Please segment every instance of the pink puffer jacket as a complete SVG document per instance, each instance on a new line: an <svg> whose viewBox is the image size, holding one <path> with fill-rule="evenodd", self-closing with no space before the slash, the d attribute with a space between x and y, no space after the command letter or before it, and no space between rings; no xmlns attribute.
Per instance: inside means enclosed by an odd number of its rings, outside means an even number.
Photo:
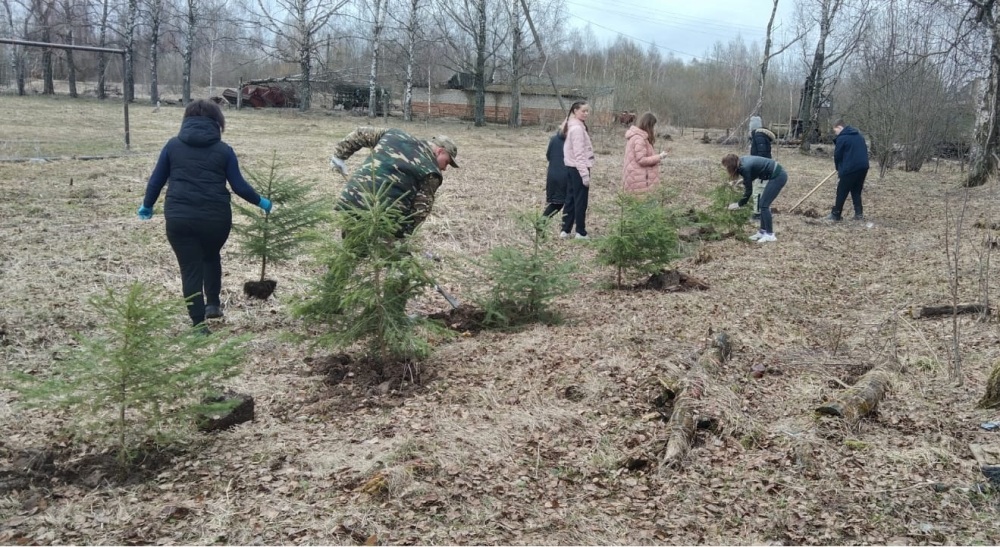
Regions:
<svg viewBox="0 0 1000 547"><path fill-rule="evenodd" d="M636 126L631 126L626 133L627 142L624 156L623 179L623 191L634 193L643 193L655 188L659 182L659 166L661 158L654 150L653 146L648 142L648 134Z"/></svg>

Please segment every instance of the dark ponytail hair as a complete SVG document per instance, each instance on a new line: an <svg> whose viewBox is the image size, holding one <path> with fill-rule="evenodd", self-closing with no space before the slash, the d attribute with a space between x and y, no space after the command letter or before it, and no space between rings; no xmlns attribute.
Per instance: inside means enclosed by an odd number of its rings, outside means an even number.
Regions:
<svg viewBox="0 0 1000 547"><path fill-rule="evenodd" d="M567 134L568 130L568 122L571 116L578 110L588 105L587 101L581 100L573 103L562 126L561 131L563 138L565 138ZM584 124L585 129L589 134L589 129L584 121L583 126Z"/></svg>

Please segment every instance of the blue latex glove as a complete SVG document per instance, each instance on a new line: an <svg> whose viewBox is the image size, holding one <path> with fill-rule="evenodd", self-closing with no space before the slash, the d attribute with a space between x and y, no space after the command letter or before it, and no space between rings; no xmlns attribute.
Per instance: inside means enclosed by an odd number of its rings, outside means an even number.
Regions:
<svg viewBox="0 0 1000 547"><path fill-rule="evenodd" d="M143 205L137 210L137 214L140 220L150 220L153 214L153 210Z"/></svg>
<svg viewBox="0 0 1000 547"><path fill-rule="evenodd" d="M265 213L270 213L271 209L272 209L272 205L271 201L266 198L261 197L260 201L258 205Z"/></svg>

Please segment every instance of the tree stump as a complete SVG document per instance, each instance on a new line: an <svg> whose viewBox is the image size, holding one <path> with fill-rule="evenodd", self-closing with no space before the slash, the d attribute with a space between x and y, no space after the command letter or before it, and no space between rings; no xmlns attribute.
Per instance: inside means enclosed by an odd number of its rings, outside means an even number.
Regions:
<svg viewBox="0 0 1000 547"><path fill-rule="evenodd" d="M836 399L816 409L819 414L834 416L842 418L852 427L856 425L861 418L875 410L891 386L891 376L888 371L881 369L873 369L860 378L855 384L846 390Z"/></svg>

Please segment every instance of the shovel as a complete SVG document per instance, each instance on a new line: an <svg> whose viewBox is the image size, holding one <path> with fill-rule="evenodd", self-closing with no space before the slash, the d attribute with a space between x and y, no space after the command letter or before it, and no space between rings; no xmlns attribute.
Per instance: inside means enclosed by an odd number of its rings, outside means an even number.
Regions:
<svg viewBox="0 0 1000 547"><path fill-rule="evenodd" d="M453 309L456 309L460 307L460 302L453 296L447 292L441 287L436 283L434 285L434 289L446 299Z"/></svg>
<svg viewBox="0 0 1000 547"><path fill-rule="evenodd" d="M804 201L816 191L821 186L835 174L838 172L835 170L825 178L801 199L791 207L788 211L789 213L795 209Z"/></svg>

